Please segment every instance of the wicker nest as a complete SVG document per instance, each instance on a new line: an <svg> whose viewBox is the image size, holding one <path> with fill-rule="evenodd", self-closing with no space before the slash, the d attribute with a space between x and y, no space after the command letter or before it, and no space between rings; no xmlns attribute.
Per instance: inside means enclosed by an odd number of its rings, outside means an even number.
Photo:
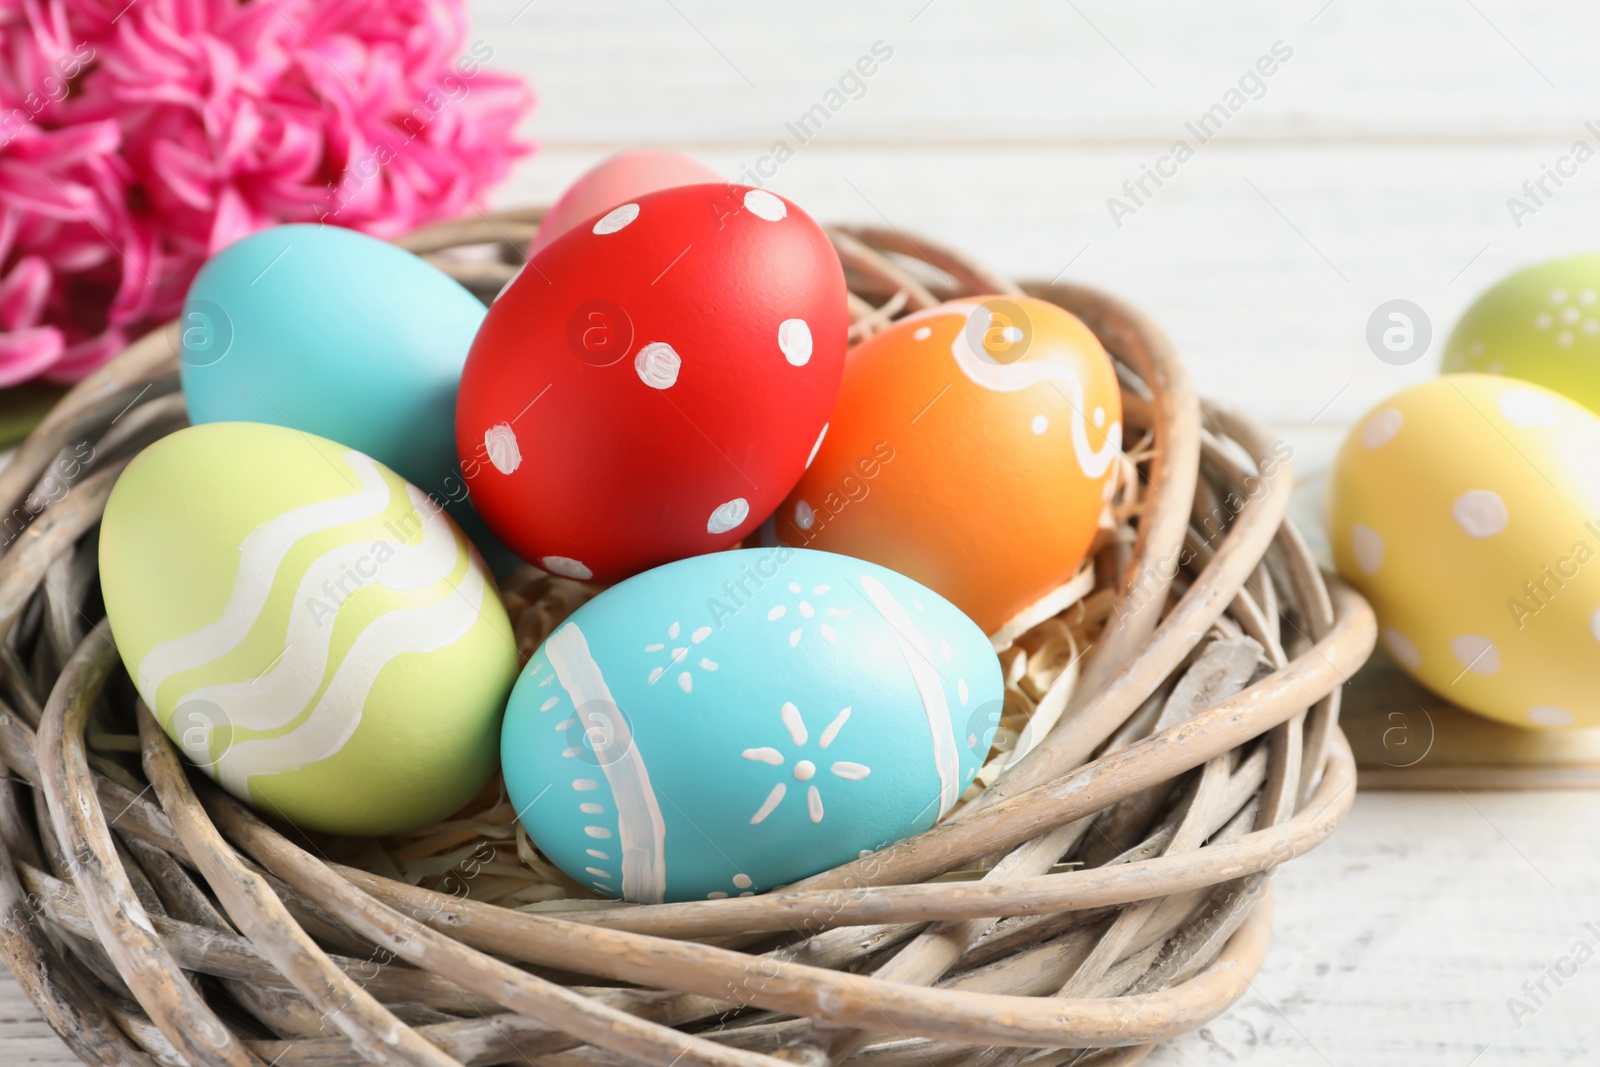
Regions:
<svg viewBox="0 0 1600 1067"><path fill-rule="evenodd" d="M1199 401L1160 330L1124 304L1076 285L1017 286L929 243L873 228L832 232L851 284L852 335L859 340L900 315L961 295L1031 293L1067 307L1094 330L1118 363L1129 443L1091 564L996 637L1008 685L1001 740L974 793L938 827L873 855L764 896L640 907L596 900L541 859L493 788L459 816L419 834L379 841L317 839L265 821L188 769L132 692L104 623L96 578L97 526L111 486L132 454L185 423L172 327L148 336L72 390L0 473L0 505L9 513L0 573L0 951L44 1016L86 1063L289 1067L672 1064L1132 1064L1162 1039L1202 1025L1242 995L1269 940L1272 869L1330 835L1353 802L1353 757L1337 726L1339 687L1371 652L1375 623L1358 595L1320 573L1285 513L1291 482L1286 450L1245 417ZM533 210L431 227L406 241L487 298L509 278L540 215ZM525 654L593 589L528 569L504 590Z"/></svg>

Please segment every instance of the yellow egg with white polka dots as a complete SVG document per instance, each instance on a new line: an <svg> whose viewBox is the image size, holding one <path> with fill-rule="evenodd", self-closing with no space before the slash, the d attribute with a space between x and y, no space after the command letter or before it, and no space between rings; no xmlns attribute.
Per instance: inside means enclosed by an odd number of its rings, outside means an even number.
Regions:
<svg viewBox="0 0 1600 1067"><path fill-rule="evenodd" d="M1455 704L1505 722L1533 728L1600 727L1600 418L1572 400L1532 383L1485 375L1453 373L1402 391L1374 408L1355 426L1336 458L1330 490L1329 527L1337 568L1374 604L1385 648L1414 678Z"/></svg>

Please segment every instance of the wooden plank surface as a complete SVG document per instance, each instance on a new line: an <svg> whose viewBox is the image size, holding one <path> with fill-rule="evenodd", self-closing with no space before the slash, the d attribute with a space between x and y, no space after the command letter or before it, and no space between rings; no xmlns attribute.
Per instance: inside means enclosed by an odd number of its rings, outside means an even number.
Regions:
<svg viewBox="0 0 1600 1067"><path fill-rule="evenodd" d="M1600 118L1599 6L1552 0L1417 0L1403 5L1337 0L1280 3L1082 0L981 5L971 0L819 0L803 5L692 0L473 0L474 36L494 49L494 65L527 74L542 99L527 131L543 144L497 195L497 205L548 199L584 168L616 148L642 143L686 148L733 178L787 140L795 155L764 179L822 219L893 225L966 250L1013 277L1070 278L1112 289L1144 306L1173 336L1203 391L1269 421L1295 450L1297 519L1317 544L1327 462L1348 424L1385 395L1433 373L1447 327L1476 292L1519 263L1594 246L1600 230L1600 160L1586 165L1517 226L1506 204L1581 139L1600 147L1585 123ZM1147 1062L1165 1067L1434 1064L1458 1067L1594 1061L1596 963L1583 965L1536 1003L1524 989L1595 935L1600 792L1429 793L1363 793L1339 835L1279 871L1275 945L1249 996L1214 1025L1160 1049ZM1366 350L1363 327L1376 304L1400 296L1422 305L1437 331L1432 350L1410 367L1387 366ZM0 975L0 1065L73 1063L6 978ZM1203 145L1186 129L1281 40L1292 52ZM812 110L880 40L893 52L803 143L786 125ZM1184 137L1195 155L1117 223L1107 205ZM1387 757L1385 705L1375 700L1350 712L1358 745L1377 731L1378 763ZM1434 717L1432 729L1446 740L1481 727Z"/></svg>
<svg viewBox="0 0 1600 1067"><path fill-rule="evenodd" d="M1346 824L1321 848L1280 868L1275 877L1277 907L1273 947L1248 996L1214 1024L1157 1050L1146 1062L1159 1067L1417 1067L1534 1067L1595 1062L1594 1002L1600 993L1600 968L1592 959L1574 969L1571 953L1581 940L1594 953L1600 940L1585 923L1600 925L1600 869L1593 847L1600 793L1459 793L1373 793L1360 794ZM1521 987L1543 977L1548 994L1537 1005ZM1545 975L1559 964L1571 973L1559 987ZM1512 997L1533 1010L1513 1012Z"/></svg>
<svg viewBox="0 0 1600 1067"><path fill-rule="evenodd" d="M1600 729L1545 732L1522 729L1464 711L1430 692L1412 679L1381 649L1347 688L1343 726L1357 757L1362 789L1600 789Z"/></svg>

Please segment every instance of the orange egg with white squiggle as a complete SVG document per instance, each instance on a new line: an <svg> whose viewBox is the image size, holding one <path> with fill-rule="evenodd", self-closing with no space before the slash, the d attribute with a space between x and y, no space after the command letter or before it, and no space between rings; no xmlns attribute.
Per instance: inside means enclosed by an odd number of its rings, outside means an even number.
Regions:
<svg viewBox="0 0 1600 1067"><path fill-rule="evenodd" d="M834 415L818 441L804 476L774 516L777 537L782 543L856 556L891 568L942 593L990 634L1073 576L1086 557L1110 492L1122 439L1121 397L1111 359L1083 322L1053 303L1021 296L973 298L944 304L906 317L850 350Z"/></svg>

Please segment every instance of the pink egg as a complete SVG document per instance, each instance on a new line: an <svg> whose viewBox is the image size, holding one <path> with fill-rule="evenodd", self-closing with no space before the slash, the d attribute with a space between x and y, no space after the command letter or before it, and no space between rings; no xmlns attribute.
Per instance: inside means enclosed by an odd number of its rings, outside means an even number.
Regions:
<svg viewBox="0 0 1600 1067"><path fill-rule="evenodd" d="M675 186L723 181L722 176L695 160L674 151L655 149L636 149L614 154L584 174L566 190L544 217L529 248L530 257L569 229L620 204L658 190Z"/></svg>

